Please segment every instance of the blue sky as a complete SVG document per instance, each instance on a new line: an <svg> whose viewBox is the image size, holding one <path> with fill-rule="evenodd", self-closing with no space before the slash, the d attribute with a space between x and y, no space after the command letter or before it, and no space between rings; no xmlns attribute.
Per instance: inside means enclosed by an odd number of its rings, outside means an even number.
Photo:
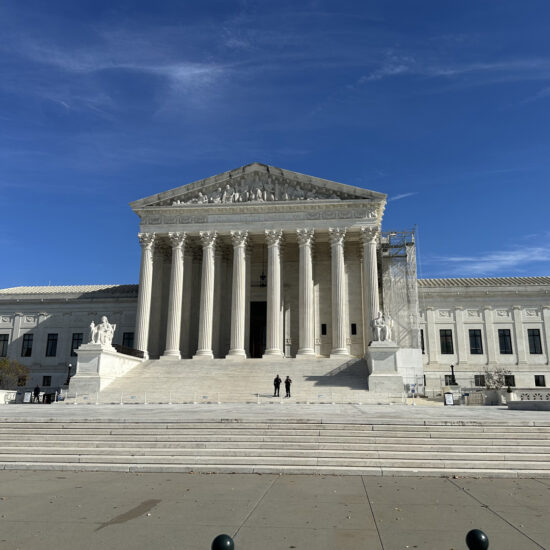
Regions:
<svg viewBox="0 0 550 550"><path fill-rule="evenodd" d="M389 194L383 229L417 228L421 277L550 275L550 37L550 3L546 0L512 1L306 1L299 2L225 1L180 2L98 1L5 1L0 4L0 169L2 266L0 285L137 283L139 271L138 220L127 205L130 201L256 161Z"/></svg>

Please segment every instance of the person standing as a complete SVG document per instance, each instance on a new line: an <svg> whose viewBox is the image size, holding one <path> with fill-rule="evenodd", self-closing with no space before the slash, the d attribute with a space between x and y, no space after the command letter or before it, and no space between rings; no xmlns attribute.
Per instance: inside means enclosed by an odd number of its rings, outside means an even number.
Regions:
<svg viewBox="0 0 550 550"><path fill-rule="evenodd" d="M282 381L278 374L277 374L273 382L274 386L274 397L278 397L279 396L280 386Z"/></svg>
<svg viewBox="0 0 550 550"><path fill-rule="evenodd" d="M34 389L33 396L34 394L33 402L35 402L39 403L40 391L40 387L37 385Z"/></svg>
<svg viewBox="0 0 550 550"><path fill-rule="evenodd" d="M292 397L291 396L290 390L292 382L292 381L289 376L287 376L284 383L285 384L286 396L288 398Z"/></svg>

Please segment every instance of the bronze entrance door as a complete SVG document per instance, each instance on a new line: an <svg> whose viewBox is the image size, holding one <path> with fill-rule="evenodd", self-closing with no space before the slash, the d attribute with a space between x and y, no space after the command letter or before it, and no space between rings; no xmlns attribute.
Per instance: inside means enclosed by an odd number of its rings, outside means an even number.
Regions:
<svg viewBox="0 0 550 550"><path fill-rule="evenodd" d="M250 305L250 357L255 358L261 358L265 352L266 342L266 330L267 308L267 302L263 301L262 302L252 301Z"/></svg>

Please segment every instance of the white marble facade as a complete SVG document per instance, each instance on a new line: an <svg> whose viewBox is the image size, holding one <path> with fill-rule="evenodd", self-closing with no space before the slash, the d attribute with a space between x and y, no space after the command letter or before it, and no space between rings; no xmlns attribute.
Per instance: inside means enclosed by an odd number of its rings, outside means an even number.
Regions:
<svg viewBox="0 0 550 550"><path fill-rule="evenodd" d="M386 198L383 194L254 163L245 167L133 202L131 206L141 220L139 238L142 251L136 324L135 346L151 358L218 358L275 357L362 356L365 352L372 318L376 316L379 300L377 261L377 241Z"/></svg>
<svg viewBox="0 0 550 550"><path fill-rule="evenodd" d="M380 240L380 230L386 195L259 164L253 164L131 203L140 220L141 265L138 285L105 285L65 287L21 287L0 289L0 355L18 360L32 369L27 385L61 387L66 380L69 364L76 365L76 355L71 354L74 342L87 343L91 321L104 315L117 326L113 343L137 348L160 360L212 357L230 361L249 357L290 358L363 356L372 337L371 321L380 311L387 314L386 286ZM405 382L425 380L427 390L440 391L453 364L457 383L469 388L486 369L506 367L515 378L515 387L536 388L536 380L550 386L550 277L483 279L426 279L418 281L418 309L424 347L421 361L415 339L400 337L406 327L396 326L393 337L398 347L397 357ZM510 335L510 353L501 353L499 329ZM470 329L481 335L481 353L472 352ZM442 348L441 331L448 331L453 345L452 354ZM31 348L25 348L25 338L31 339ZM407 324L405 316L394 323ZM47 341L55 336L55 347Z"/></svg>

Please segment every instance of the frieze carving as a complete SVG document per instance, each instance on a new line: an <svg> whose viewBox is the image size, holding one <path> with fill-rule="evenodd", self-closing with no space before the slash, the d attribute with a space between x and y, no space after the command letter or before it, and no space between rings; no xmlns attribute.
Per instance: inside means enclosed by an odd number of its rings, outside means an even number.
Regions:
<svg viewBox="0 0 550 550"><path fill-rule="evenodd" d="M538 315L538 313L536 309L526 309L525 311L525 315L531 317L539 316Z"/></svg>
<svg viewBox="0 0 550 550"><path fill-rule="evenodd" d="M8 316L2 316L1 319L2 322L10 322L11 320L12 319Z"/></svg>
<svg viewBox="0 0 550 550"><path fill-rule="evenodd" d="M477 310L468 310L467 314L468 314L469 317L479 317L480 315L479 311Z"/></svg>
<svg viewBox="0 0 550 550"><path fill-rule="evenodd" d="M440 317L449 318L451 317L451 312L448 310L439 310L439 315Z"/></svg>
<svg viewBox="0 0 550 550"><path fill-rule="evenodd" d="M509 316L509 312L506 310L497 310L497 316L502 317L507 317Z"/></svg>
<svg viewBox="0 0 550 550"><path fill-rule="evenodd" d="M190 204L222 204L256 202L287 201L328 199L333 200L343 200L356 199L354 195L344 192L321 188L313 184L277 179L270 177L260 177L256 174L250 174L234 180L230 183L208 190L203 189L171 201L171 205L176 206Z"/></svg>

